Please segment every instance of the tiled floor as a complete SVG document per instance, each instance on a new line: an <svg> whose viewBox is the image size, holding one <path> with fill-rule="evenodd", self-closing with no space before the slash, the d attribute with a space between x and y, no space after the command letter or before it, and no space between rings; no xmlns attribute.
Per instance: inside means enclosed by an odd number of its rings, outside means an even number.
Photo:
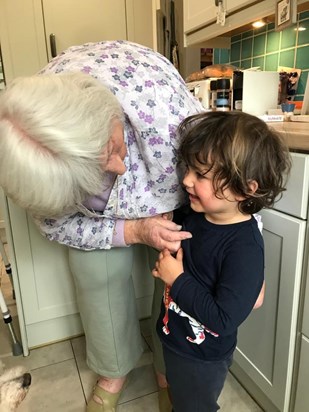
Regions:
<svg viewBox="0 0 309 412"><path fill-rule="evenodd" d="M17 365L22 365L32 374L32 383L29 393L19 408L18 412L85 412L86 403L97 376L88 369L85 360L85 341L83 336L31 350L29 357L17 356L12 356L11 351L12 346L9 331L3 321L0 325L0 359L7 368ZM137 366L130 374L129 384L120 398L120 404L116 412L158 412L157 399L157 387L152 365L151 341L149 320L143 320L141 324L141 330L144 341L144 352ZM233 377L230 373L219 401L221 407L220 412L262 412L259 407ZM0 285L8 307L13 317L13 323L18 337L18 325L15 306L11 294L11 288L3 266L0 261Z"/></svg>

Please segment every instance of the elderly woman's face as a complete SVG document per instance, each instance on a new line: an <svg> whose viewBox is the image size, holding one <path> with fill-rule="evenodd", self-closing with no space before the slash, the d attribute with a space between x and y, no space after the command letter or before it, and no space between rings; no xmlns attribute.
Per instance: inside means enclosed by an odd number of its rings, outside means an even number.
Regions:
<svg viewBox="0 0 309 412"><path fill-rule="evenodd" d="M120 175L124 174L126 170L126 167L124 163L124 159L126 155L127 151L126 146L124 141L123 128L122 124L120 122L116 122L114 127L112 135L103 153L103 157L107 156L107 160L105 165L103 164L104 170L110 172Z"/></svg>

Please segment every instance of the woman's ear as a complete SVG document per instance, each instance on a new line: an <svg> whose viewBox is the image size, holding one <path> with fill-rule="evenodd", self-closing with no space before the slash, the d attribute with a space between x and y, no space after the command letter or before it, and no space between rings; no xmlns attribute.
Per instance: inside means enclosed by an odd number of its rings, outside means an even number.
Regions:
<svg viewBox="0 0 309 412"><path fill-rule="evenodd" d="M256 180L251 180L248 184L249 189L250 189L249 193L252 194L253 194L257 191L258 187L258 184Z"/></svg>

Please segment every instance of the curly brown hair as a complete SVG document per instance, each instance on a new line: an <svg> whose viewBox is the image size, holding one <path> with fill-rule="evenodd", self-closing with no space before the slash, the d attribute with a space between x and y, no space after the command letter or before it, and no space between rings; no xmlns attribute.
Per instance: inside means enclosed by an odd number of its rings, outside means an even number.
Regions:
<svg viewBox="0 0 309 412"><path fill-rule="evenodd" d="M246 198L239 202L239 209L244 213L253 214L265 207L272 207L276 201L280 199L285 188L291 165L291 160L288 148L279 134L270 128L265 122L254 116L242 112L232 111L230 112L207 112L191 116L182 121L178 128L180 136L179 159L181 163L194 169L201 166L207 166L207 170L213 170L213 186L217 197L222 197L224 189L228 188L236 194ZM253 194L250 184L254 180L258 185L257 189Z"/></svg>

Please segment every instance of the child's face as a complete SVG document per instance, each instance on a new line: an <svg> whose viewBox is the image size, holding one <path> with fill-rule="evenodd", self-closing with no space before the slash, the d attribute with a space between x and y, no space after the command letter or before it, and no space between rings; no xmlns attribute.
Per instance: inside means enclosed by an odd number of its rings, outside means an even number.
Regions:
<svg viewBox="0 0 309 412"><path fill-rule="evenodd" d="M205 213L210 219L212 216L214 221L222 220L226 217L240 213L238 208L238 204L241 199L239 197L232 193L230 189L224 189L222 193L218 193L216 197L213 185L213 172L208 170L206 166L202 166L197 168L192 168L188 167L184 178L183 183L189 195L191 208L195 211Z"/></svg>

